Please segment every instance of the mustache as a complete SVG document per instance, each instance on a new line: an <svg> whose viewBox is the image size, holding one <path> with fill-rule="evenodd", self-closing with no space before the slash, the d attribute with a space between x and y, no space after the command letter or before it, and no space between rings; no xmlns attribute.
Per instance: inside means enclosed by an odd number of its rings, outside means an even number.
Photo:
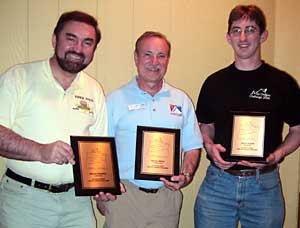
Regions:
<svg viewBox="0 0 300 228"><path fill-rule="evenodd" d="M148 65L145 67L149 70L157 71L161 69L160 66L154 65Z"/></svg>
<svg viewBox="0 0 300 228"><path fill-rule="evenodd" d="M82 53L78 53L74 51L69 51L65 53L65 56L66 58L68 54L72 54L78 56L82 58L85 58L85 55Z"/></svg>

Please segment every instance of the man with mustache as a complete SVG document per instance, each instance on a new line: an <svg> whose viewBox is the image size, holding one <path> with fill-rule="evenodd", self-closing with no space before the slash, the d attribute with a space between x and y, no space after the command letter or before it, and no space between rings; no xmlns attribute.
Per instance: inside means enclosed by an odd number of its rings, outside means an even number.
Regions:
<svg viewBox="0 0 300 228"><path fill-rule="evenodd" d="M232 46L234 53L234 62L227 67L216 72L207 78L202 87L199 96L196 111L204 141L207 157L211 163L207 170L206 176L199 190L194 209L195 227L200 228L204 227L219 228L237 227L238 220L242 227L282 228L284 219L284 203L279 174L279 165L285 157L297 149L300 144L300 110L299 106L300 96L299 87L294 79L286 73L264 62L261 57L261 44L267 40L266 20L263 11L255 5L239 5L231 10L228 21L228 30L226 36L228 43ZM283 139L282 135L284 122L289 125L288 133Z"/></svg>
<svg viewBox="0 0 300 228"><path fill-rule="evenodd" d="M75 197L73 179L72 165L74 164L74 155L70 144L70 135L107 135L107 115L104 95L100 85L96 80L82 71L89 65L93 58L97 45L100 41L101 35L96 19L83 12L73 11L62 14L57 23L52 38L54 54L50 59L15 66L0 76L0 155L7 158L6 164L7 169L0 186L0 227L5 228L78 227L95 228L96 224L94 215L89 197Z"/></svg>
<svg viewBox="0 0 300 228"><path fill-rule="evenodd" d="M168 227L173 228L178 226L180 212L182 201L182 194L180 190L191 182L198 165L202 140L192 103L186 94L182 91L173 87L164 81L164 77L167 70L171 48L170 43L162 33L148 31L141 35L136 42L134 58L138 74L129 83L109 94L107 101L110 135L115 136L120 173L120 177L126 189L117 199L114 195L101 193L96 197L99 210L105 215L105 227L109 228L156 227ZM142 126L181 129L181 147L184 157L180 175L172 176L170 181L162 177L159 181L134 179L135 166L137 126Z"/></svg>

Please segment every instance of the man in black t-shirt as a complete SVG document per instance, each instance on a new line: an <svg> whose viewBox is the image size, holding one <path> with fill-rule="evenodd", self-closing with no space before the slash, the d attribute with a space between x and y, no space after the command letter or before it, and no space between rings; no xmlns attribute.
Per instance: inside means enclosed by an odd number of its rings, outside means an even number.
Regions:
<svg viewBox="0 0 300 228"><path fill-rule="evenodd" d="M195 227L225 228L236 227L238 220L243 227L255 227L274 228L283 226L284 214L284 205L277 164L282 161L284 157L296 150L300 144L300 95L299 88L295 80L286 73L266 64L261 58L260 46L267 38L266 24L265 17L261 9L254 5L238 5L231 11L228 22L227 42L232 46L234 53L234 63L227 67L218 71L207 78L202 87L199 96L196 111L208 158L212 164L208 167L206 176L200 188L196 201L194 210L195 216ZM289 132L282 140L283 123L289 124Z"/></svg>

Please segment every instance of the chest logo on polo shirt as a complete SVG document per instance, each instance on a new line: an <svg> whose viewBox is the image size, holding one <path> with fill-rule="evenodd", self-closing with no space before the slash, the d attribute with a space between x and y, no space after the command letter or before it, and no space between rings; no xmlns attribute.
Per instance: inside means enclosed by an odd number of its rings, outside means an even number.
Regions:
<svg viewBox="0 0 300 228"><path fill-rule="evenodd" d="M182 116L182 107L178 105L170 104L170 108L171 114L170 112L171 115Z"/></svg>
<svg viewBox="0 0 300 228"><path fill-rule="evenodd" d="M267 88L262 88L256 91L254 90L250 93L249 98L257 99L262 100L269 100L271 99L271 95L267 93Z"/></svg>
<svg viewBox="0 0 300 228"><path fill-rule="evenodd" d="M74 102L73 110L77 110L83 113L89 114L92 115L94 114L93 107L93 99L77 95L76 96L75 94L74 99L75 97Z"/></svg>

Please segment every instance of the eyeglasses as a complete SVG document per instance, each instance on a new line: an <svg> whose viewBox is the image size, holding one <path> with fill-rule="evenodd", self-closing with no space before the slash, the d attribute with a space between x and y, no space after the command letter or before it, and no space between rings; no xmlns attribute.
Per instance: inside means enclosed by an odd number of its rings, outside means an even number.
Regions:
<svg viewBox="0 0 300 228"><path fill-rule="evenodd" d="M235 37L239 37L241 34L243 30L244 32L244 34L248 36L249 35L250 35L254 34L257 30L258 29L254 26L246 26L244 30L242 28L238 27L234 27L230 30L230 34Z"/></svg>

